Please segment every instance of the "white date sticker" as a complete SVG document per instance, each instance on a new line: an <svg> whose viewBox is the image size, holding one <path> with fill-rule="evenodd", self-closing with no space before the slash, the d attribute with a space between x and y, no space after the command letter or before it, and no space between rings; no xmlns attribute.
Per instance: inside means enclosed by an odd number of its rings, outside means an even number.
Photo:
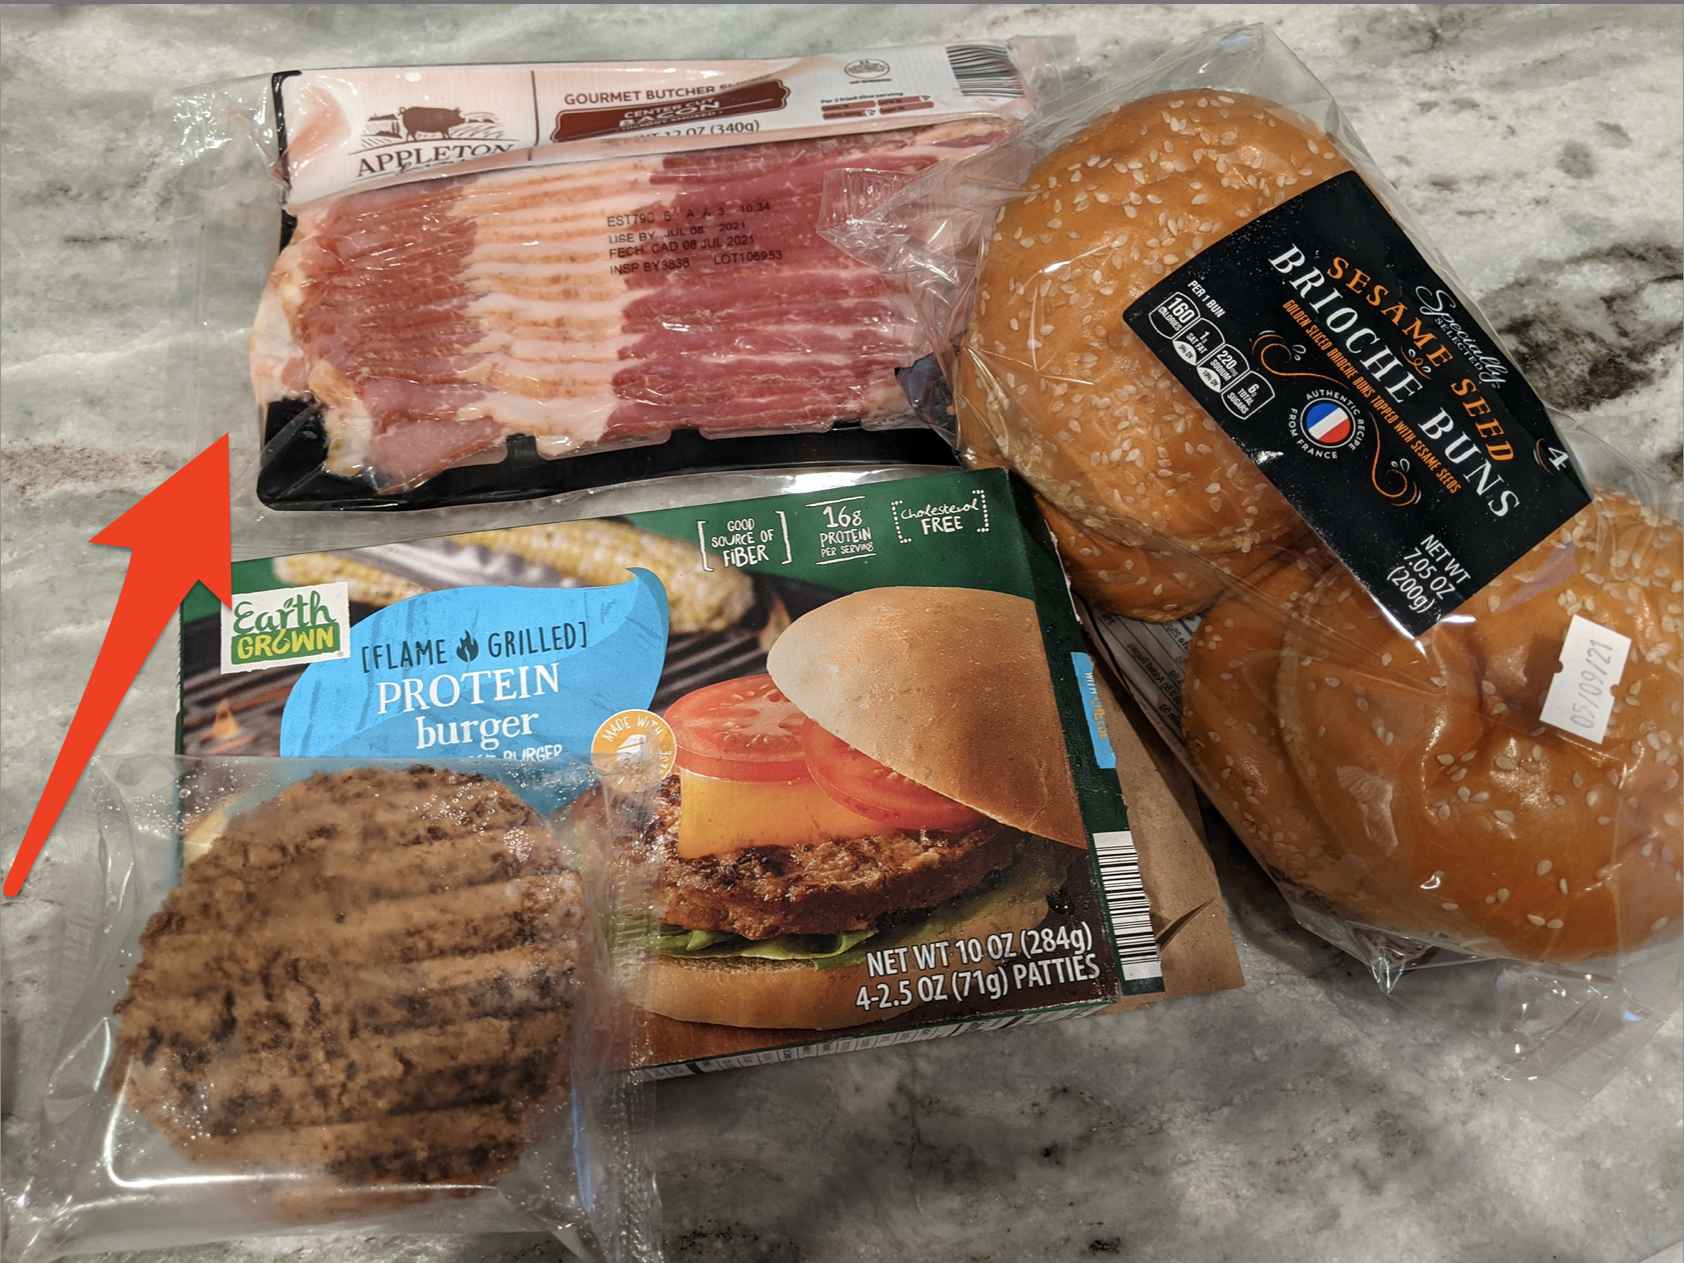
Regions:
<svg viewBox="0 0 1684 1263"><path fill-rule="evenodd" d="M1540 717L1544 723L1599 744L1604 740L1614 700L1614 691L1621 678L1632 645L1629 638L1575 614L1572 619L1560 655L1561 667L1552 682Z"/></svg>

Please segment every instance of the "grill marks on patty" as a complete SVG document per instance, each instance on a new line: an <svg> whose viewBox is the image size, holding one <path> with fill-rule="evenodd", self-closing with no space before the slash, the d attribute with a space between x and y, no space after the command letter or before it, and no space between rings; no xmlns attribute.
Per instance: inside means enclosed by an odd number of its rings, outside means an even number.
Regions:
<svg viewBox="0 0 1684 1263"><path fill-rule="evenodd" d="M930 908L975 886L989 873L1010 863L1024 834L990 820L962 832L892 830L853 839L822 841L791 848L758 847L718 856L684 860L675 853L681 808L678 776L665 780L656 799L654 817L640 840L659 862L663 922L690 929L736 933L754 941L789 934L827 934L868 928L883 913Z"/></svg>
<svg viewBox="0 0 1684 1263"><path fill-rule="evenodd" d="M194 1158L325 1176L337 1185L491 1181L513 1167L542 1110L565 1086L567 1012L578 945L579 885L538 814L506 789L484 777L417 768L402 772L365 768L311 778L230 821L208 855L191 864L141 936L142 958L116 1011L122 1019L110 1082L114 1090Z"/></svg>

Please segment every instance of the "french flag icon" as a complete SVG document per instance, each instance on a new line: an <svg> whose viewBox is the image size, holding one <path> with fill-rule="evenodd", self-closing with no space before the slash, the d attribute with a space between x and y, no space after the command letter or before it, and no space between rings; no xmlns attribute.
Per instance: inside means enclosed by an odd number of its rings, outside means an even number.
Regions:
<svg viewBox="0 0 1684 1263"><path fill-rule="evenodd" d="M1308 437L1319 444L1330 447L1337 446L1349 438L1354 427L1353 417L1347 408L1335 401L1321 400L1311 404L1304 413L1303 426Z"/></svg>

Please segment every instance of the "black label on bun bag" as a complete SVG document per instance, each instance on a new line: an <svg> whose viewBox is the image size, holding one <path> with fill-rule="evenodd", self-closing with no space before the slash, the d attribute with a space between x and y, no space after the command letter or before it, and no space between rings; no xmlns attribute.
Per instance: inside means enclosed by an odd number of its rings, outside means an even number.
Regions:
<svg viewBox="0 0 1684 1263"><path fill-rule="evenodd" d="M1544 407L1511 362L1419 253L1354 171L1307 191L1228 236L1177 269L1128 308L1124 319L1400 624L1417 635L1454 610L1591 500Z"/></svg>

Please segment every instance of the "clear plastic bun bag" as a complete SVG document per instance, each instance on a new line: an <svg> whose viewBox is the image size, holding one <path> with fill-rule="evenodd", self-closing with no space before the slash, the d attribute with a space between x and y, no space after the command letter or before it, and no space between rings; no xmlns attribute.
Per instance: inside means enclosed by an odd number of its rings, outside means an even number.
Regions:
<svg viewBox="0 0 1684 1263"><path fill-rule="evenodd" d="M932 413L970 464L1012 466L1034 487L1095 635L1240 837L1274 876L1304 925L1361 959L1401 999L1429 984L1402 981L1428 964L1488 961L1434 1005L1499 1050L1513 1077L1593 1092L1677 1003L1681 888L1681 547L1676 515L1627 459L1545 408L1429 239L1400 204L1323 85L1265 28L1216 30L1129 80L1051 104L996 148L912 180L843 173L830 180L826 234L844 249L908 280L952 393L926 392Z"/></svg>
<svg viewBox="0 0 1684 1263"><path fill-rule="evenodd" d="M159 1249L232 1238L354 1230L361 1233L551 1232L584 1257L631 1261L658 1257L658 1206L640 1148L641 1085L627 1071L640 1037L633 1008L619 1001L644 949L641 937L604 929L647 912L615 903L643 898L637 878L600 864L598 842L615 827L593 767L569 763L394 764L374 761L148 757L92 767L53 837L37 879L65 912L58 1051L45 1082L40 1163L10 1207L13 1243L29 1263L117 1249Z"/></svg>

